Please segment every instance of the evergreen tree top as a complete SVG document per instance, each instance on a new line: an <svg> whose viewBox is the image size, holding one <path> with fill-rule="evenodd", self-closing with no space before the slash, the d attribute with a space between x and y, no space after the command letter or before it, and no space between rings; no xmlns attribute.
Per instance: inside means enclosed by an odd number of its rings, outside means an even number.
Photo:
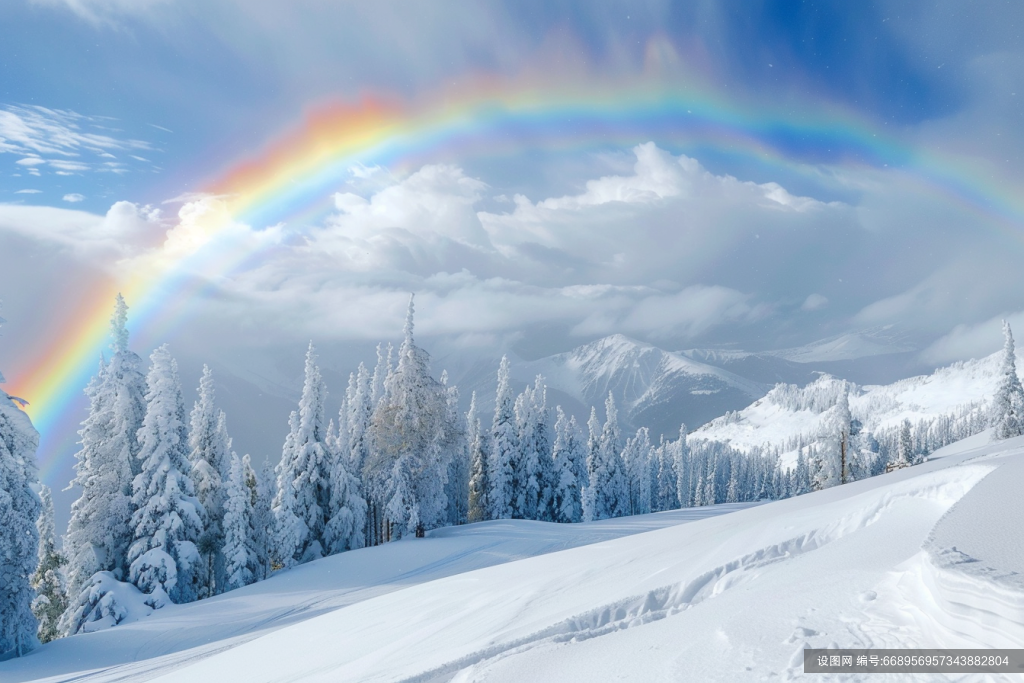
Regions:
<svg viewBox="0 0 1024 683"><path fill-rule="evenodd" d="M115 302L114 312L110 322L111 328L112 344L112 348L115 353L122 353L128 351L128 344L129 334L126 326L128 307L122 294L118 293Z"/></svg>
<svg viewBox="0 0 1024 683"><path fill-rule="evenodd" d="M405 339L405 343L411 346L413 343L414 317L415 308L414 305L414 293L410 295L405 325L403 330Z"/></svg>

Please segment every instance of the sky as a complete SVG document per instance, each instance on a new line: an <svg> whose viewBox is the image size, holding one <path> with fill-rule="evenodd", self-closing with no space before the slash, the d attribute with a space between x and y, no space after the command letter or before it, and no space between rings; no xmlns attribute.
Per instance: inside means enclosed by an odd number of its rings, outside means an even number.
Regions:
<svg viewBox="0 0 1024 683"><path fill-rule="evenodd" d="M668 348L779 349L851 332L879 332L916 350L922 368L989 353L999 348L1001 318L1024 330L1024 194L1024 75L1023 6L1015 2L615 2L348 2L243 0L10 0L0 4L0 308L0 366L9 393L25 398L43 437L44 480L67 480L76 424L84 418L82 391L108 344L104 331L118 290L128 299L133 346L141 355L168 341L193 385L201 362L252 378L297 374L309 339L337 353L324 359L344 374L379 341L398 338L410 291L417 295L417 333L432 353L546 355L615 333Z"/></svg>

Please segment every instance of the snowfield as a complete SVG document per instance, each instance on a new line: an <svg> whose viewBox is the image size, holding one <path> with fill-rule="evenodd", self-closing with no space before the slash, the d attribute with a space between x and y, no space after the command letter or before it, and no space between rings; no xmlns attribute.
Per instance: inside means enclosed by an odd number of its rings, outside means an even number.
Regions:
<svg viewBox="0 0 1024 683"><path fill-rule="evenodd" d="M0 681L108 681L660 681L793 680L801 677L804 647L1024 647L1024 552L1019 531L1024 525L1024 437L996 444L984 433L936 452L922 465L796 498L756 506L723 505L577 525L516 521L490 522L434 531L429 536L346 553L289 570L266 581L202 602L165 608L135 622L47 644L23 659L0 663ZM947 680L994 680L955 674Z"/></svg>

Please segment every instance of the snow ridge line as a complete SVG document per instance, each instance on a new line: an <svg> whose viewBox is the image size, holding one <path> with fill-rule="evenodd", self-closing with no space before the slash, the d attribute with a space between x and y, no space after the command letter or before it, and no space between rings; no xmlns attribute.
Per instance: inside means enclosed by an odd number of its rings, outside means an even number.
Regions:
<svg viewBox="0 0 1024 683"><path fill-rule="evenodd" d="M461 670L489 660L497 660L548 643L556 644L582 641L660 620L684 611L737 585L757 577L750 571L810 552L874 523L899 500L907 498L924 498L951 506L994 468L989 466L972 465L953 467L896 483L880 498L867 497L864 506L845 515L835 522L777 543L768 545L705 572L686 582L667 585L584 612L525 636L489 646L427 671L401 679L406 683L427 683L448 680Z"/></svg>

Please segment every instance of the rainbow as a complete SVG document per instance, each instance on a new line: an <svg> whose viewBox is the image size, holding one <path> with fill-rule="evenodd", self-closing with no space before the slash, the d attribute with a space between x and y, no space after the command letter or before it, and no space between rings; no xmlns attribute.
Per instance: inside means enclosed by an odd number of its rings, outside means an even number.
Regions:
<svg viewBox="0 0 1024 683"><path fill-rule="evenodd" d="M10 369L11 393L29 399L31 416L43 436L41 475L48 482L67 461L74 432L84 415L72 408L81 404L81 393L107 344L108 323L116 292L123 292L130 306L130 330L158 342L153 331L171 326L208 285L194 274L213 262L223 274L256 256L232 241L227 226L235 222L260 230L281 223L312 223L333 209L333 194L349 179L353 165L380 166L401 172L425 163L514 154L523 149L580 150L630 146L651 140L680 151L710 150L784 169L851 167L878 169L888 167L1016 231L1024 221L1024 202L1013 188L1000 184L981 163L914 147L874 122L827 103L810 102L786 107L739 101L711 83L693 79L666 79L651 75L624 81L581 77L508 80L482 74L428 98L413 99L367 95L354 102L324 104L311 109L306 118L254 156L231 166L206 185L206 191L225 200L230 219L208 229L206 241L192 254L172 260L122 281L108 280L81 294L80 314L25 364L27 369Z"/></svg>

